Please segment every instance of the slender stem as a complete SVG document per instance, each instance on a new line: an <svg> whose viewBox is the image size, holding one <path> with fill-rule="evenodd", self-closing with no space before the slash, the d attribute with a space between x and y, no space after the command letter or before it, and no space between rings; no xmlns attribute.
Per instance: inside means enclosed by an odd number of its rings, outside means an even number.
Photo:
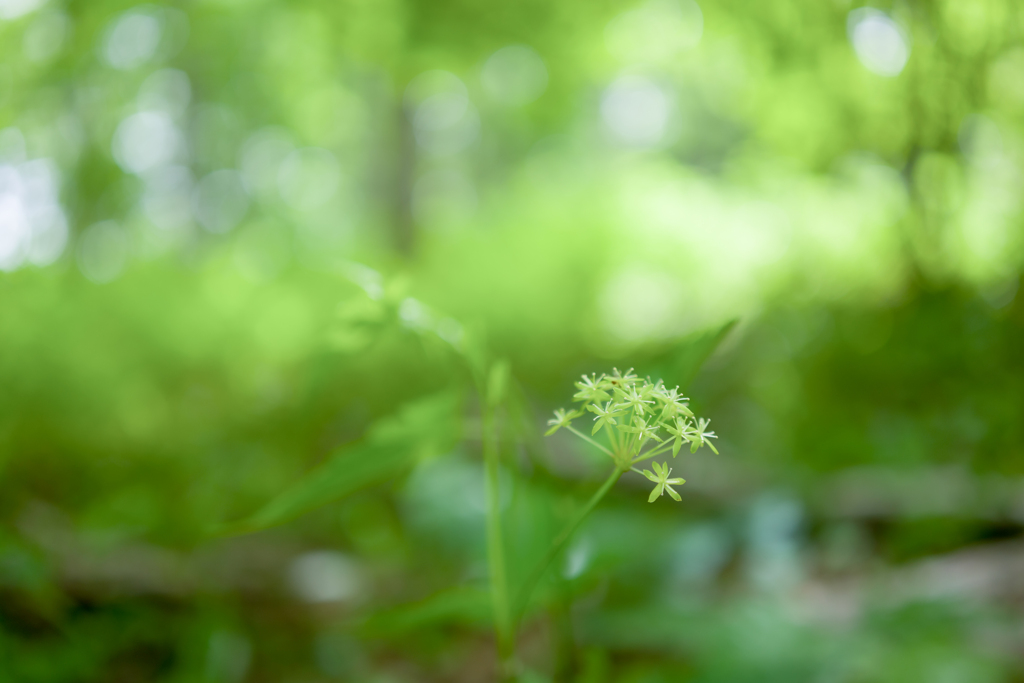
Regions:
<svg viewBox="0 0 1024 683"><path fill-rule="evenodd" d="M547 552L534 568L518 592L516 602L516 616L514 624L518 626L526 610L531 595L537 584L550 564L565 546L572 534L623 474L624 470L616 466L604 483L585 505L563 529L553 541Z"/></svg>
<svg viewBox="0 0 1024 683"><path fill-rule="evenodd" d="M639 437L639 433L634 433L630 439L629 437L628 453L634 453L634 451L638 451L637 444ZM632 456L629 457L632 459Z"/></svg>
<svg viewBox="0 0 1024 683"><path fill-rule="evenodd" d="M633 463L639 462L645 460L668 450L671 446L671 440L658 446L637 457L632 460Z"/></svg>
<svg viewBox="0 0 1024 683"><path fill-rule="evenodd" d="M488 502L487 517L487 546L491 591L498 644L499 656L505 669L513 656L515 648L508 594L507 577L500 511L498 436L496 432L493 407L487 405L483 412L483 420L484 432L483 447L486 475L486 485Z"/></svg>
<svg viewBox="0 0 1024 683"><path fill-rule="evenodd" d="M582 433L574 428L570 424L565 427L581 438L590 443L604 452L609 455L613 455L611 451L607 448L598 442Z"/></svg>
<svg viewBox="0 0 1024 683"><path fill-rule="evenodd" d="M612 447L612 450L618 452L620 448L620 444L617 435L617 429L613 429L611 426L607 426L608 434L609 441Z"/></svg>

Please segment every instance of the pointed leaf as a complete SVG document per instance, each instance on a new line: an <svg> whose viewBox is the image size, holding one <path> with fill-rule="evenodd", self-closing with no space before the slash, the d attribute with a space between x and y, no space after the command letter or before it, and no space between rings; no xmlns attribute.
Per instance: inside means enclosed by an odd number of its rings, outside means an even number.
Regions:
<svg viewBox="0 0 1024 683"><path fill-rule="evenodd" d="M665 346L655 349L646 357L637 359L652 376L661 377L667 387L678 385L684 390L689 386L703 365L735 326L738 321L732 320L720 326L698 331L673 341ZM680 412L692 416L691 410L680 407Z"/></svg>
<svg viewBox="0 0 1024 683"><path fill-rule="evenodd" d="M502 359L494 363L491 367L488 378L487 385L487 401L489 406L495 407L501 403L504 399L509 381L510 371L510 367L507 360Z"/></svg>
<svg viewBox="0 0 1024 683"><path fill-rule="evenodd" d="M450 391L405 404L395 415L374 422L363 441L337 449L327 461L313 469L247 519L219 530L221 534L248 533L280 524L327 504L343 498L361 489L400 475L418 459L448 449L457 440L459 429L458 420L459 398Z"/></svg>

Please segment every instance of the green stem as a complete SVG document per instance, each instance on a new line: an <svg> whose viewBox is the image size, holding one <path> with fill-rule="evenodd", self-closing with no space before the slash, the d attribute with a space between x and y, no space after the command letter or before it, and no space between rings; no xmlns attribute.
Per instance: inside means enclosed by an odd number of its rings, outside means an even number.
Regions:
<svg viewBox="0 0 1024 683"><path fill-rule="evenodd" d="M607 426L609 442L610 442L613 451L617 452L620 450L620 446L619 442L617 438L617 429L613 429L611 426Z"/></svg>
<svg viewBox="0 0 1024 683"><path fill-rule="evenodd" d="M647 459L664 452L670 448L672 442L670 441L656 447L650 450L642 455L635 458L631 461L634 463L640 462Z"/></svg>
<svg viewBox="0 0 1024 683"><path fill-rule="evenodd" d="M561 552L573 533L622 475L624 471L617 466L612 472L600 488L553 541L547 552L529 575L517 594L515 626L517 627L524 615L531 595L537 584L550 564Z"/></svg>
<svg viewBox="0 0 1024 683"><path fill-rule="evenodd" d="M484 409L483 418L484 426L483 451L485 464L488 505L487 514L487 547L491 590L499 654L504 669L509 669L508 665L514 655L515 644L508 598L507 576L500 511L499 468L498 438L494 423L494 409L489 406Z"/></svg>
<svg viewBox="0 0 1024 683"><path fill-rule="evenodd" d="M604 452L609 455L613 455L610 450L593 439L580 432L574 428L570 425L566 425L566 428L581 438L590 443Z"/></svg>

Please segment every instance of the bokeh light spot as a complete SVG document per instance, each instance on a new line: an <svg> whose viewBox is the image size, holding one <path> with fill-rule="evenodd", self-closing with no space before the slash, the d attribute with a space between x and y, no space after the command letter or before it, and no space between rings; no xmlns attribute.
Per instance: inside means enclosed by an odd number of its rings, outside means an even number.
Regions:
<svg viewBox="0 0 1024 683"><path fill-rule="evenodd" d="M418 145L427 153L436 156L446 156L458 153L467 147L476 139L479 129L479 116L469 100L467 89L461 79L447 71L435 70L423 73L411 82L406 90L406 104L411 113L414 132Z"/></svg>
<svg viewBox="0 0 1024 683"><path fill-rule="evenodd" d="M15 186L17 179L14 170L9 167L0 167L0 269L7 270L12 270L20 265L24 257L24 250L30 234L30 229L23 205L19 199Z"/></svg>
<svg viewBox="0 0 1024 683"><path fill-rule="evenodd" d="M58 202L59 170L49 159L36 159L25 163L0 165L0 270L12 270L27 262L44 267L59 258L67 242L68 230L66 217ZM14 156L22 156L19 150ZM12 137L8 128L8 139Z"/></svg>
<svg viewBox="0 0 1024 683"><path fill-rule="evenodd" d="M548 83L548 72L543 60L536 51L526 45L510 45L500 49L490 56L482 68L481 81L486 91L491 98L504 104L520 106L534 101L544 92Z"/></svg>
<svg viewBox="0 0 1024 683"><path fill-rule="evenodd" d="M13 20L25 15L41 7L47 0L0 0L0 19L7 20Z"/></svg>
<svg viewBox="0 0 1024 683"><path fill-rule="evenodd" d="M157 15L148 8L143 9L135 8L119 16L108 30L103 47L103 57L110 66L122 70L131 70L146 64L156 53L162 34L162 24Z"/></svg>
<svg viewBox="0 0 1024 683"><path fill-rule="evenodd" d="M112 147L115 160L123 170L133 173L142 173L172 161L182 147L182 139L181 134L169 115L162 112L147 111L131 115L123 120L115 131Z"/></svg>
<svg viewBox="0 0 1024 683"><path fill-rule="evenodd" d="M860 8L850 12L848 19L848 35L858 58L865 68L879 76L892 77L899 75L905 67L910 55L909 39L897 23L888 14L871 8Z"/></svg>
<svg viewBox="0 0 1024 683"><path fill-rule="evenodd" d="M306 553L298 557L292 562L289 573L290 583L296 594L305 601L313 603L336 602L354 598L363 587L358 567L344 554L334 551L323 550Z"/></svg>
<svg viewBox="0 0 1024 683"><path fill-rule="evenodd" d="M618 16L609 23L605 33L606 46L611 54L627 64L664 63L676 57L683 51L694 48L700 43L704 30L704 17L699 5L693 0L652 0Z"/></svg>
<svg viewBox="0 0 1024 683"><path fill-rule="evenodd" d="M616 139L629 145L644 147L657 145L665 140L669 131L673 108L673 100L670 94L660 85L646 78L638 76L623 76L613 82L603 93L600 106L601 116L606 126Z"/></svg>
<svg viewBox="0 0 1024 683"><path fill-rule="evenodd" d="M236 226L244 217L248 210L249 200L239 173L233 170L221 170L211 173L201 180L193 194L192 202L193 212L200 225L214 233L226 233Z"/></svg>
<svg viewBox="0 0 1024 683"><path fill-rule="evenodd" d="M34 265L42 267L52 264L61 256L68 242L69 232L67 221L63 211L55 205L50 205L40 210L36 215L27 251L27 260Z"/></svg>

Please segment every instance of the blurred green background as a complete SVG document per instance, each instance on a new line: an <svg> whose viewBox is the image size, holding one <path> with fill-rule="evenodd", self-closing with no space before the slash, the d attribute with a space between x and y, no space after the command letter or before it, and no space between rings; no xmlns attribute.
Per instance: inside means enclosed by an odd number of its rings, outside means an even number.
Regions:
<svg viewBox="0 0 1024 683"><path fill-rule="evenodd" d="M684 501L646 504L647 481L628 474L584 526L543 587L519 635L523 680L736 683L1007 683L1024 681L1024 312L1017 296L1024 249L1024 7L1014 0L910 0L866 6L847 0L621 0L496 3L479 0L201 0L138 5L116 0L0 0L0 682L486 681L496 679L484 538L485 494L474 369L508 358L514 398L501 415L502 503L513 584L605 474L606 463L571 439L539 437L552 408L568 405L578 374L631 366L684 388L721 437L717 456L706 449L673 462Z"/></svg>

